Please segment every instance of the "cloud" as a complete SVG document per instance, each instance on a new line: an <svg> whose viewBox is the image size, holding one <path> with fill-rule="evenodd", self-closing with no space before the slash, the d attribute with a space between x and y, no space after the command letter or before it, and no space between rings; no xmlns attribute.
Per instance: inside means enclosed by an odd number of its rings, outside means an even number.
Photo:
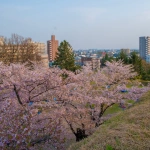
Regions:
<svg viewBox="0 0 150 150"><path fill-rule="evenodd" d="M84 20L89 23L95 22L100 16L107 12L108 11L104 8L90 7L78 7L71 9L71 12L73 12L80 16L82 20Z"/></svg>

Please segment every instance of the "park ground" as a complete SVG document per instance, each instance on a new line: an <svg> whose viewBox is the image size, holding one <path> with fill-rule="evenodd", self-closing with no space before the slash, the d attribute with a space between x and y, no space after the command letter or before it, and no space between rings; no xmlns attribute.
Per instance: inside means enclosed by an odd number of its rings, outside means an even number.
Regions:
<svg viewBox="0 0 150 150"><path fill-rule="evenodd" d="M116 106L115 106L109 110L108 114L111 112L115 112L116 114L115 116L108 120L101 126L97 129L95 133L86 139L82 140L82 141L72 145L67 149L70 150L149 150L150 148L150 92L148 92L142 97L138 103L134 103L131 107L123 111L122 111Z"/></svg>

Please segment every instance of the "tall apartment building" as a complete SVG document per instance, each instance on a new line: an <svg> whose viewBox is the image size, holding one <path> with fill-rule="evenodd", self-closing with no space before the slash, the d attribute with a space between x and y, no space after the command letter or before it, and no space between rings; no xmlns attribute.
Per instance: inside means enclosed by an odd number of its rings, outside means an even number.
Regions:
<svg viewBox="0 0 150 150"><path fill-rule="evenodd" d="M143 37L139 37L139 51L140 57L148 62L147 58L149 58L150 54L150 38L148 35L147 37L145 36Z"/></svg>
<svg viewBox="0 0 150 150"><path fill-rule="evenodd" d="M56 53L58 52L58 40L55 40L55 35L52 35L51 38L51 40L47 41L47 50L49 62L52 61L54 61L56 57Z"/></svg>

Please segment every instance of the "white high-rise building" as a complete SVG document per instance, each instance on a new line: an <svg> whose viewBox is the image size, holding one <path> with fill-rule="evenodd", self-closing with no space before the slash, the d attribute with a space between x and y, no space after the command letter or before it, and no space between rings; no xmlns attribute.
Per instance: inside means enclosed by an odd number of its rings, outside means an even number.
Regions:
<svg viewBox="0 0 150 150"><path fill-rule="evenodd" d="M150 37L149 36L145 36L143 37L139 37L139 51L140 57L148 62L149 62L150 52Z"/></svg>

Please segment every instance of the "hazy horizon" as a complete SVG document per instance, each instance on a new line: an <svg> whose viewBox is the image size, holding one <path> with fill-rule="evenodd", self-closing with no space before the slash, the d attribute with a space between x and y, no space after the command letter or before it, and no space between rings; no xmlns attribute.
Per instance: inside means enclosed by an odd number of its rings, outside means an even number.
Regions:
<svg viewBox="0 0 150 150"><path fill-rule="evenodd" d="M31 37L34 41L39 42L45 42L50 39L53 33L59 41L59 44L62 40L66 40L72 45L73 49L116 49L123 48L138 49L139 45L139 36L150 36L150 0L106 0L92 0L77 0L73 1L67 0L33 0L27 1L13 0L0 0L0 35L7 37L10 37L12 33L18 34L24 37Z"/></svg>

